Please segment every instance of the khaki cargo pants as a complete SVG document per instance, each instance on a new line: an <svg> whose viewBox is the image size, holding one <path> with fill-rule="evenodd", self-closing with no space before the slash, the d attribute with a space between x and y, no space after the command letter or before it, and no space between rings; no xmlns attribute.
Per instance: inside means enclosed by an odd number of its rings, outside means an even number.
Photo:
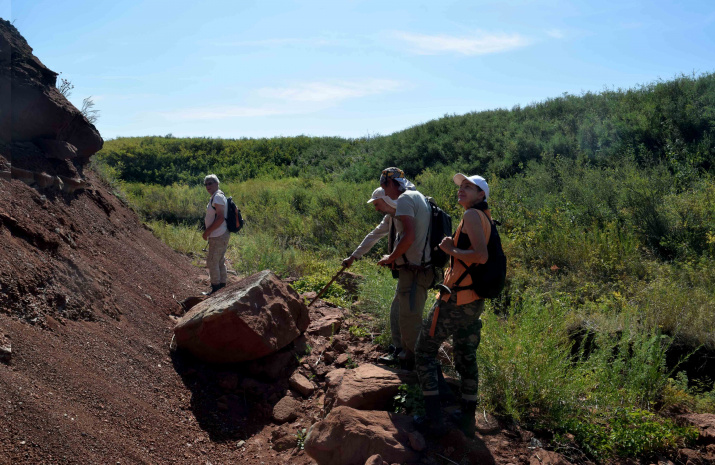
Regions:
<svg viewBox="0 0 715 465"><path fill-rule="evenodd" d="M225 264L225 254L229 243L230 233L228 231L224 234L217 237L209 237L208 241L209 245L208 246L207 265L209 273L211 285L216 285L227 282L227 270Z"/></svg>

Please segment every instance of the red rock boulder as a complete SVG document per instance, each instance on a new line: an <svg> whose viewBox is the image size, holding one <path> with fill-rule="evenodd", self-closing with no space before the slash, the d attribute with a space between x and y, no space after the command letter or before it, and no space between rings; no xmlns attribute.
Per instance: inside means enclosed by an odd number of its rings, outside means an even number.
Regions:
<svg viewBox="0 0 715 465"><path fill-rule="evenodd" d="M341 372L336 370L336 374L328 378L328 389L326 402L330 405L347 406L362 410L385 409L399 391L399 386L403 384L413 384L417 382L417 378L413 372L368 364L364 364L354 369Z"/></svg>
<svg viewBox="0 0 715 465"><path fill-rule="evenodd" d="M276 352L290 343L306 330L309 324L308 308L298 294L290 286L280 281L269 269L250 276L196 305L179 320L174 330L177 347L187 349L202 360L213 363L230 363L254 360Z"/></svg>
<svg viewBox="0 0 715 465"><path fill-rule="evenodd" d="M336 408L322 421L312 426L305 442L305 452L320 465L363 465L372 455L379 454L386 463L402 463L416 461L420 455L410 448L409 433L413 430L411 418L403 415L381 411L362 411L342 406Z"/></svg>

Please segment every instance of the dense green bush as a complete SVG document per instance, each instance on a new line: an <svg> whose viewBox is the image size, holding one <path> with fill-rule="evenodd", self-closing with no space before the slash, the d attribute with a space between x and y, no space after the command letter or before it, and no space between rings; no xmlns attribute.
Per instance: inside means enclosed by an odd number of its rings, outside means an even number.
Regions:
<svg viewBox="0 0 715 465"><path fill-rule="evenodd" d="M556 155L571 159L585 159L599 166L607 166L627 153L641 166L664 161L674 175L676 186L699 172L711 170L715 148L715 74L705 74L701 76L686 76L629 89L609 90L577 96L567 94L525 107L448 116L386 136L345 139L332 137L314 138L303 136L287 138L230 140L203 138L180 139L171 137L118 138L108 141L95 158L115 168L124 181L168 185L178 182L196 182L200 176L210 172L218 174L220 178L241 181L263 176L280 177L306 176L359 182L373 179L385 166L401 166L412 178L429 168L438 169L447 165L465 171L487 173L506 178L522 172L529 162Z"/></svg>

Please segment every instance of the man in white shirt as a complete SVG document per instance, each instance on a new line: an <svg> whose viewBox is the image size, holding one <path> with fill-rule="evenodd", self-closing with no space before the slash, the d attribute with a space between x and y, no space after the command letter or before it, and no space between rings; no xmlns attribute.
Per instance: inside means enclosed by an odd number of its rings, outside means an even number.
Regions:
<svg viewBox="0 0 715 465"><path fill-rule="evenodd" d="M399 323L402 340L402 351L399 356L402 367L411 370L414 365L414 353L415 345L422 323L422 317L428 289L432 286L434 279L434 269L431 265L430 248L427 243L431 217L431 208L424 195L417 191L414 185L406 179L403 171L398 168L392 167L383 170L380 179L380 184L389 198L396 201L396 219L402 223L403 233L393 251L379 261L378 265L390 267L399 271L397 290L399 305Z"/></svg>
<svg viewBox="0 0 715 465"><path fill-rule="evenodd" d="M349 267L355 260L363 257L381 238L388 236L388 253L392 252L402 233L402 223L395 218L396 208L396 202L388 197L383 188L376 188L367 203L372 203L376 211L383 213L384 217L379 225L367 235L351 255L342 262L344 266ZM402 341L399 323L399 298L396 290L390 309L390 327L392 342L387 354L380 357L379 362L391 364L398 362L397 356L402 349Z"/></svg>
<svg viewBox="0 0 715 465"><path fill-rule="evenodd" d="M230 234L227 228L225 218L227 201L225 195L219 188L219 182L218 177L214 174L209 174L204 179L204 184L207 191L211 196L206 208L205 221L206 228L203 234L203 239L208 241L208 254L206 259L211 283L211 290L203 294L209 295L226 286L227 278L227 272L225 264L225 254L228 246Z"/></svg>

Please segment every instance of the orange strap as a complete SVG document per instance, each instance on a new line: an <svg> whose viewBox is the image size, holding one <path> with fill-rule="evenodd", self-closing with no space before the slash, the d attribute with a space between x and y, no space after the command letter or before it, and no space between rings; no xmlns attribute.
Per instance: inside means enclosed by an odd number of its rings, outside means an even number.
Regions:
<svg viewBox="0 0 715 465"><path fill-rule="evenodd" d="M429 334L430 337L434 337L437 321L439 314L440 309L439 305L437 306L436 306L434 311L431 325L430 329Z"/></svg>

